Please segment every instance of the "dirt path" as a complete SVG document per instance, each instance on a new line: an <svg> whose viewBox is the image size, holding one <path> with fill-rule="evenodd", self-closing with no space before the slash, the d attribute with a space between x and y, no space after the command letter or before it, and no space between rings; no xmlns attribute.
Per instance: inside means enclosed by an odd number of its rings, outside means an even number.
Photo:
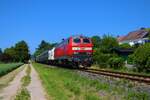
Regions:
<svg viewBox="0 0 150 100"><path fill-rule="evenodd" d="M1 94L0 95L0 100L12 100L15 96L17 93L17 92L21 87L21 81L22 77L26 74L25 72L26 68L25 67L22 71L17 74L13 80L14 81L11 81L7 87L3 89ZM27 65L24 65L21 67L25 66Z"/></svg>
<svg viewBox="0 0 150 100"><path fill-rule="evenodd" d="M32 65L30 63L31 71L31 82L27 88L30 93L31 96L31 100L46 100L46 94L43 88L40 80L37 73Z"/></svg>

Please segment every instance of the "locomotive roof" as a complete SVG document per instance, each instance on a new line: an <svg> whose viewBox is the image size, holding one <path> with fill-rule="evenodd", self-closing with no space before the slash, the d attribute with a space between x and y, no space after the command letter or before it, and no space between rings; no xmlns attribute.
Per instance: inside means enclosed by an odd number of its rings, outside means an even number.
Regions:
<svg viewBox="0 0 150 100"><path fill-rule="evenodd" d="M75 35L70 37L76 38L75 37L85 38L89 38L87 36L79 35Z"/></svg>

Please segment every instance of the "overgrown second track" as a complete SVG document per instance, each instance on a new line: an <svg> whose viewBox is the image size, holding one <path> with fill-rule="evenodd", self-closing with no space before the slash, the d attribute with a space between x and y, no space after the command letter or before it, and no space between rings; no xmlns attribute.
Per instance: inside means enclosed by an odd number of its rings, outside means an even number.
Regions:
<svg viewBox="0 0 150 100"><path fill-rule="evenodd" d="M96 69L81 69L81 71L92 73L102 75L113 77L118 78L128 79L132 81L136 81L141 83L145 83L150 85L150 76L137 74L127 73L123 72L119 72L106 70L98 69L100 70Z"/></svg>

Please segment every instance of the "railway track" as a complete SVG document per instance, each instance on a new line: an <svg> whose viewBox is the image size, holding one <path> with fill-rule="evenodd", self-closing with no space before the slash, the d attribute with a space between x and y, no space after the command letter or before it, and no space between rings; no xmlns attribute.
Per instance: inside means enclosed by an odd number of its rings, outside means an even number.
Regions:
<svg viewBox="0 0 150 100"><path fill-rule="evenodd" d="M91 73L103 75L117 78L122 78L127 79L132 81L136 81L140 83L145 83L150 85L150 76L135 74L127 73L123 72L119 72L106 70L98 69L100 70L94 69L81 69L82 71Z"/></svg>

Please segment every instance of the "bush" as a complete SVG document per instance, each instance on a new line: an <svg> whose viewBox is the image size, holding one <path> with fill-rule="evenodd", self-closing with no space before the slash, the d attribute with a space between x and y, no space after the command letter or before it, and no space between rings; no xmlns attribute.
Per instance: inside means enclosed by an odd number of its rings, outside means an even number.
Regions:
<svg viewBox="0 0 150 100"><path fill-rule="evenodd" d="M113 48L118 47L118 43L116 39L116 38L113 37L109 35L104 35L102 39L99 38L101 37L96 37L98 36L92 38L93 41L94 39L93 44L97 46L94 46L94 51L95 51L93 56L94 62L94 63L99 65L99 67L107 67L108 65L107 61L110 60L108 59L114 56L115 58L116 54L115 54L110 50Z"/></svg>
<svg viewBox="0 0 150 100"><path fill-rule="evenodd" d="M119 57L113 57L109 59L108 62L109 66L112 68L118 69L119 68L123 67L124 63L124 62L123 58Z"/></svg>
<svg viewBox="0 0 150 100"><path fill-rule="evenodd" d="M126 49L133 48L127 43L123 43L125 44L121 44L120 43L119 48Z"/></svg>
<svg viewBox="0 0 150 100"><path fill-rule="evenodd" d="M101 67L107 67L107 63L108 59L112 56L109 54L104 54L103 51L102 53L100 49L96 49L94 53L93 58L95 62L95 64L97 64Z"/></svg>
<svg viewBox="0 0 150 100"><path fill-rule="evenodd" d="M127 61L128 64L134 64L133 57L132 53L131 55L128 56Z"/></svg>
<svg viewBox="0 0 150 100"><path fill-rule="evenodd" d="M133 60L135 64L135 66L138 70L139 71L146 71L146 73L149 69L150 71L150 43L146 43L148 44L145 44L137 48L133 55Z"/></svg>
<svg viewBox="0 0 150 100"><path fill-rule="evenodd" d="M150 56L148 59L145 67L146 67L147 71L150 71Z"/></svg>

